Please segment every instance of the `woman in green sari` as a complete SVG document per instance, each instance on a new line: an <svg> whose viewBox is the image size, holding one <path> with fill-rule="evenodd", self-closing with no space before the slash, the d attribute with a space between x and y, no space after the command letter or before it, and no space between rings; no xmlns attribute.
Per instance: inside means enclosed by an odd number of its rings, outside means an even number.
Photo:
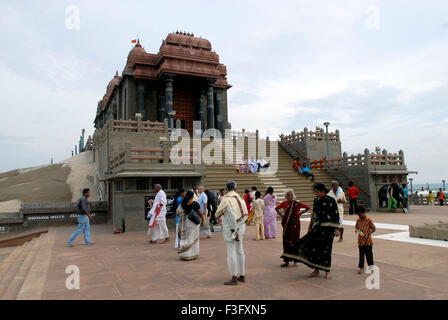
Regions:
<svg viewBox="0 0 448 320"><path fill-rule="evenodd" d="M315 270L309 275L313 277L318 275L320 270L324 270L326 279L331 279L330 275L332 247L334 236L339 236L339 216L337 202L326 194L330 191L322 183L318 183L313 186L313 190L316 196L313 207L313 212L307 234L285 250L281 257L290 259L294 261L301 262Z"/></svg>

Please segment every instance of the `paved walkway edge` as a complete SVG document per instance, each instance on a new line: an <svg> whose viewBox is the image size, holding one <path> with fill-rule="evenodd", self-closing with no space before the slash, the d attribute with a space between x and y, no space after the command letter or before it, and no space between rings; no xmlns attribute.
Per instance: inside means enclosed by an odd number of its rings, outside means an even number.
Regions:
<svg viewBox="0 0 448 320"><path fill-rule="evenodd" d="M37 254L34 262L17 296L16 300L41 300L49 267L54 243L55 239L55 231L50 229L44 242L40 248Z"/></svg>

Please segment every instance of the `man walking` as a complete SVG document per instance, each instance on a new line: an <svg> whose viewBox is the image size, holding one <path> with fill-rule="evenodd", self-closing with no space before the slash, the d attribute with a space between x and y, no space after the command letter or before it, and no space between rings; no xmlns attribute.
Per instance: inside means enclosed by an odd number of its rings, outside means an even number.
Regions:
<svg viewBox="0 0 448 320"><path fill-rule="evenodd" d="M403 194L403 202L402 204L404 209L407 208L408 208L408 203L409 193L407 188L407 184L402 184Z"/></svg>
<svg viewBox="0 0 448 320"><path fill-rule="evenodd" d="M227 247L227 265L232 278L224 283L226 285L237 285L238 281L245 282L245 257L243 247L243 237L246 227L246 221L248 213L244 200L236 192L236 181L228 181L226 185L227 194L223 198L216 212L216 219L222 216L224 217L223 228L223 237Z"/></svg>
<svg viewBox="0 0 448 320"><path fill-rule="evenodd" d="M210 211L209 213L207 209L208 207L208 199L203 186L199 186L198 191L199 193L198 202L200 206L201 211L203 212L204 218L203 224L201 226L201 233L206 235L208 239L209 238L212 238L210 228L209 217Z"/></svg>
<svg viewBox="0 0 448 320"><path fill-rule="evenodd" d="M347 195L349 198L349 214L352 215L355 213L357 204L357 195L359 194L359 190L355 187L352 181L349 182L349 187L347 191Z"/></svg>
<svg viewBox="0 0 448 320"><path fill-rule="evenodd" d="M169 232L166 223L166 209L167 201L165 192L162 190L162 186L159 183L154 186L154 191L156 194L153 204L150 211L148 215L150 219L149 218L148 235L152 238L148 242L154 244L160 239L164 239L163 243L169 242Z"/></svg>
<svg viewBox="0 0 448 320"><path fill-rule="evenodd" d="M344 228L343 223L344 223L343 219L344 215L344 204L346 203L346 199L345 194L340 185L338 181L333 181L332 180L331 185L332 188L328 194L328 196L334 198L337 204L340 220L340 237L339 242L343 242L343 236Z"/></svg>
<svg viewBox="0 0 448 320"><path fill-rule="evenodd" d="M90 214L91 212L91 207L88 198L90 195L90 191L88 188L83 190L82 195L77 202L78 222L78 226L74 233L72 234L67 243L71 247L73 246L73 242L78 235L83 232L86 245L91 245L95 244L90 240L90 223L93 220Z"/></svg>
<svg viewBox="0 0 448 320"><path fill-rule="evenodd" d="M218 199L218 195L217 191L213 190L206 190L205 193L208 199L207 205L207 209L210 214L210 222L213 224L217 224L217 222L215 216L218 204L217 203Z"/></svg>

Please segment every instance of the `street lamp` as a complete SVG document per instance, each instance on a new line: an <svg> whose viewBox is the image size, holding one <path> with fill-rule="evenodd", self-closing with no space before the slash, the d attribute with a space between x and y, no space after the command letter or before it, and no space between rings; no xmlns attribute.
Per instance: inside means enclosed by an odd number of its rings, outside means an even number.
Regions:
<svg viewBox="0 0 448 320"><path fill-rule="evenodd" d="M445 184L446 180L444 179L442 180L443 186L443 191L445 191Z"/></svg>
<svg viewBox="0 0 448 320"><path fill-rule="evenodd" d="M409 178L410 183L411 187L411 194L413 194L413 178Z"/></svg>
<svg viewBox="0 0 448 320"><path fill-rule="evenodd" d="M170 118L170 124L171 136L170 141L171 139L171 148L173 148L173 140L172 136L174 129L174 119L173 119L176 113L176 111L174 110L172 110L168 112L168 114Z"/></svg>
<svg viewBox="0 0 448 320"><path fill-rule="evenodd" d="M327 160L330 160L330 154L329 143L329 139L328 126L331 124L328 122L324 122L323 124L325 125L326 129L326 135L327 151Z"/></svg>

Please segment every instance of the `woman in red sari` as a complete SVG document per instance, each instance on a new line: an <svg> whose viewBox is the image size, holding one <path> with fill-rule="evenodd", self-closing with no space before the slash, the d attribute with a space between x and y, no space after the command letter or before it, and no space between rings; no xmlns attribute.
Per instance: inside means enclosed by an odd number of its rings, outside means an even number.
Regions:
<svg viewBox="0 0 448 320"><path fill-rule="evenodd" d="M285 198L286 200L279 204L275 209L282 217L281 223L283 228L283 247L284 251L291 246L298 240L300 239L300 215L309 210L311 208L305 204L295 200L295 195L293 189L286 189L285 192ZM280 267L289 267L289 262L294 260L283 256L284 263ZM284 213L282 216L278 210L283 209ZM306 210L301 213L300 209L304 208ZM294 262L294 266L297 264Z"/></svg>

